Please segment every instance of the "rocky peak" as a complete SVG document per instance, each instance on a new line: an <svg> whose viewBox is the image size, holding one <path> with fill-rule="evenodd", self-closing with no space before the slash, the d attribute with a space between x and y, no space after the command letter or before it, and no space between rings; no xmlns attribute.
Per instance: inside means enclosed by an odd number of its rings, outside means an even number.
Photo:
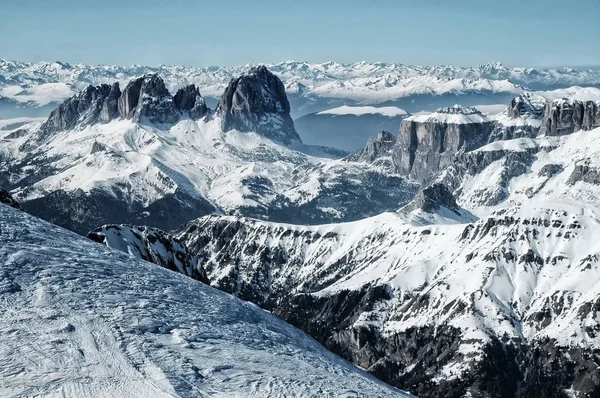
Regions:
<svg viewBox="0 0 600 398"><path fill-rule="evenodd" d="M201 95L199 90L193 83L179 89L173 98L176 107L182 111L188 113L191 118L196 119L204 117L208 112L209 110L204 99Z"/></svg>
<svg viewBox="0 0 600 398"><path fill-rule="evenodd" d="M59 107L52 111L48 119L44 122L40 128L43 133L47 134L70 129L81 123L90 124L96 123L99 119L103 107L112 90L111 86L103 84L98 86L89 86L72 97L64 101Z"/></svg>
<svg viewBox="0 0 600 398"><path fill-rule="evenodd" d="M536 118L536 119L541 118L542 115L547 102L545 98L540 96L529 93L523 93L514 98L510 103L506 111L509 118L513 119L521 117Z"/></svg>
<svg viewBox="0 0 600 398"><path fill-rule="evenodd" d="M571 134L580 130L590 130L600 126L600 111L598 103L591 101L582 101L564 98L556 100L547 103L544 109L540 134L550 136L559 136Z"/></svg>
<svg viewBox="0 0 600 398"><path fill-rule="evenodd" d="M24 210L18 202L11 196L9 192L3 189L0 189L0 204L4 204L19 210Z"/></svg>
<svg viewBox="0 0 600 398"><path fill-rule="evenodd" d="M384 158L391 158L393 148L396 142L396 137L388 131L383 130L374 138L370 138L367 142L365 148L346 157L344 160L349 161L364 162L373 163Z"/></svg>
<svg viewBox="0 0 600 398"><path fill-rule="evenodd" d="M77 126L83 126L98 123L107 123L118 118L131 119L137 122L147 122L159 124L167 124L176 123L182 116L186 115L194 119L204 117L209 111L204 100L197 87L193 84L180 89L174 97L169 93L162 78L155 74L148 74L130 81L122 91L116 81L112 86L105 84L97 86L89 86L65 101L51 113L48 119L41 127L41 131L46 134L71 129Z"/></svg>
<svg viewBox="0 0 600 398"><path fill-rule="evenodd" d="M547 101L544 97L539 96L529 93L523 93L512 99L508 107L504 112L497 120L496 126L490 135L488 142L513 139L518 138L532 138L538 135L543 114Z"/></svg>
<svg viewBox="0 0 600 398"><path fill-rule="evenodd" d="M175 123L179 119L180 114L174 103L173 98L166 87L164 81L157 74L149 74L134 80L129 83L123 91L123 93L119 100L119 107L120 115L124 118L130 118L137 122L142 122L147 121L151 123Z"/></svg>
<svg viewBox="0 0 600 398"><path fill-rule="evenodd" d="M284 86L280 79L272 73L264 66L259 66L253 68L247 73L231 81L219 101L217 113L221 118L222 127L225 132L234 129L244 132L254 132L284 144L289 144L293 141L301 141L295 129L290 113L290 105L286 95Z"/></svg>
<svg viewBox="0 0 600 398"><path fill-rule="evenodd" d="M435 183L421 191L409 205L407 205L405 209L411 210L415 210L419 209L428 213L437 213L442 207L446 208L460 216L461 208L458 206L454 197L446 185L439 183Z"/></svg>

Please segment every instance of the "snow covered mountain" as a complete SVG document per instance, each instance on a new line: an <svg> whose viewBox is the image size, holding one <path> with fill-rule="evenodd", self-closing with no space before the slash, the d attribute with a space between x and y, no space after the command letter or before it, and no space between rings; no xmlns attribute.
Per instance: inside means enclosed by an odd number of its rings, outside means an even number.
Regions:
<svg viewBox="0 0 600 398"><path fill-rule="evenodd" d="M500 120L492 122L470 109L443 110L414 121L424 133L418 135L433 151L445 138L448 124L464 139L460 126L475 123L484 144L498 126L532 125L535 136L493 141L471 150L443 146L454 153L448 157L449 167L440 171L424 169L436 183L422 191L415 200L395 213L387 213L350 223L309 226L274 223L230 216L208 216L189 223L174 234L204 263L212 285L258 304L309 333L327 347L392 384L423 396L440 397L483 396L595 396L600 393L600 317L600 246L600 178L600 128L571 132L575 128L591 128L599 122L592 104L556 100L542 106L533 98L517 98ZM398 142L384 133L353 160L367 164L389 158ZM539 136L541 123L559 127Z"/></svg>
<svg viewBox="0 0 600 398"><path fill-rule="evenodd" d="M349 64L330 62L314 64L304 62L288 61L265 65L282 80L290 97L294 117L340 106L355 104L369 105L391 102L411 112L427 109L432 110L459 102L466 106L487 103L503 103L523 90L549 90L574 86L600 86L600 70L564 68L557 69L508 68L498 63L482 65L476 67L426 66L364 62ZM21 109L60 103L88 85L111 84L116 81L124 83L146 74L157 74L164 78L168 89L172 91L189 84L195 84L214 104L231 80L241 75L252 66L198 68L162 65L157 67L69 64L58 62L29 63L0 60L0 97ZM463 99L457 102L457 96Z"/></svg>
<svg viewBox="0 0 600 398"><path fill-rule="evenodd" d="M43 396L82 397L231 397L235 396L304 397L338 396L343 397L408 397L405 393L387 386L331 353L305 334L255 306L232 297L186 277L103 246L0 203L0 301L2 309L0 328L0 394L4 397Z"/></svg>
<svg viewBox="0 0 600 398"><path fill-rule="evenodd" d="M600 252L596 242L600 237L600 223L597 209L557 201L500 209L472 224L411 225L400 215L387 214L353 223L310 227L268 223L252 220L210 216L188 224L178 235L205 263L213 285L261 305L312 335L329 348L390 383L424 396L558 396L569 390L578 396L595 396L600 390L598 378L600 343L599 298Z"/></svg>
<svg viewBox="0 0 600 398"><path fill-rule="evenodd" d="M265 68L254 68L232 82L223 95L215 112L211 111L195 86L185 86L172 96L159 76L149 75L130 81L121 91L120 84L91 86L62 103L44 123L9 124L0 130L0 185L10 190L29 212L59 225L84 234L100 225L114 223L129 223L171 230L192 219L215 212L234 213L271 220L312 224L357 219L396 209L409 202L418 187L397 174L373 165L330 159L341 155L339 151L303 144L296 133L282 82Z"/></svg>

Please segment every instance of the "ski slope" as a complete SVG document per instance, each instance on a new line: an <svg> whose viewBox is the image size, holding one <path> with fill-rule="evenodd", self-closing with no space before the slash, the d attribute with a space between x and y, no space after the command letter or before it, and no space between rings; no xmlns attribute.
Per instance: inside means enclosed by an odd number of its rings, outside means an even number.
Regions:
<svg viewBox="0 0 600 398"><path fill-rule="evenodd" d="M303 333L255 306L204 285L189 278L108 248L4 205L0 205L0 346L0 396L89 397L306 397L407 397L405 393L387 386L329 352Z"/></svg>

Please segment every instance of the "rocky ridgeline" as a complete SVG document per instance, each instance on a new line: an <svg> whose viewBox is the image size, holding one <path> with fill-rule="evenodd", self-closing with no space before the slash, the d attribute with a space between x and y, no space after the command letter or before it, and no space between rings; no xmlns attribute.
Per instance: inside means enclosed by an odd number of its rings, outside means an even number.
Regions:
<svg viewBox="0 0 600 398"><path fill-rule="evenodd" d="M104 84L97 86L90 86L64 102L50 114L49 119L39 128L44 135L71 129L77 126L83 126L98 123L106 123L119 118L128 119L142 123L147 122L157 124L171 124L177 122L181 117L188 116L194 118L199 118L208 114L208 109L197 88L193 84L180 89L174 97L170 94L161 78L156 75L146 75L129 82L122 92L118 82L111 86Z"/></svg>
<svg viewBox="0 0 600 398"><path fill-rule="evenodd" d="M568 99L561 99L552 101L547 103L544 109L540 131L540 135L555 136L568 135L580 130L590 130L600 126L600 108L596 102L592 101L583 101Z"/></svg>
<svg viewBox="0 0 600 398"><path fill-rule="evenodd" d="M150 262L180 273L207 284L209 283L206 273L201 264L199 264L197 255L192 254L188 248L177 239L160 229L143 226L137 226L112 224L103 226L87 234L88 238L92 240Z"/></svg>
<svg viewBox="0 0 600 398"><path fill-rule="evenodd" d="M397 141L396 137L388 131L383 130L374 138L370 138L367 143L364 149L351 154L344 158L345 161L360 162L365 162L391 169L395 169L392 158L393 149Z"/></svg>
<svg viewBox="0 0 600 398"><path fill-rule="evenodd" d="M600 331L597 325L588 322L600 308L594 294L581 295L582 281L595 277L599 264L593 248L585 246L600 230L595 216L576 214L560 209L530 209L510 208L494 212L487 218L466 226L433 226L416 228L392 222L361 225L362 236L358 239L355 225L312 227L285 225L233 217L209 216L190 223L175 234L205 263L213 285L259 305L307 332L328 348L368 370L383 380L421 396L434 397L488 396L559 396L563 390L572 388L581 396L592 396L600 390L600 382L588 377L589 371L600 366L593 347L584 343L566 344L575 328L592 340ZM452 195L441 185L425 190L420 206L433 211L439 206L456 207ZM555 252L557 247L578 247L582 250ZM574 288L573 292L559 284L561 280ZM534 280L535 286L517 281Z"/></svg>
<svg viewBox="0 0 600 398"><path fill-rule="evenodd" d="M231 81L220 99L215 113L220 116L223 130L228 131L234 129L244 132L256 132L266 137L285 144L289 144L294 141L301 141L295 129L290 113L290 105L287 98L284 85L279 78L272 73L264 66L253 68L247 73Z"/></svg>
<svg viewBox="0 0 600 398"><path fill-rule="evenodd" d="M425 186L432 182L439 173L447 169L467 171L472 174L482 170L493 161L506 156L527 157L527 159L511 159L510 164L530 164L533 158L532 154L537 152L540 148L529 148L525 153L513 154L511 150L493 151L471 155L469 153L489 143L520 138L533 138L543 135L549 136L568 135L581 130L589 130L600 127L600 107L597 102L566 99L549 101L542 97L529 93L524 93L514 98L501 116L494 118L489 118L473 108L467 108L457 105L447 108L442 108L429 115L414 115L402 121L399 135L396 139L392 134L382 135L369 141L364 149L346 157L345 160L382 164L401 175L409 177ZM580 174L587 173L584 164ZM523 167L519 167L511 174L515 174ZM446 181L451 187L457 184ZM589 178L595 178L591 173Z"/></svg>

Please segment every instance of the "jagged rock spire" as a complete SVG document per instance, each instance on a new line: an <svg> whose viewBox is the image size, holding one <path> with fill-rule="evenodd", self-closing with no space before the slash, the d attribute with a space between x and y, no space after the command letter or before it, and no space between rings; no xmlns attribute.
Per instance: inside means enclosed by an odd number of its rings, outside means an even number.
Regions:
<svg viewBox="0 0 600 398"><path fill-rule="evenodd" d="M162 78L155 74L149 74L130 81L122 91L118 82L111 86L104 84L97 86L89 86L64 102L52 112L47 120L41 127L41 131L45 134L71 129L77 126L83 126L98 123L106 123L119 118L130 119L140 123L171 124L176 122L182 117L200 118L206 115L209 111L197 87L193 84L180 89L174 98L169 92Z"/></svg>

